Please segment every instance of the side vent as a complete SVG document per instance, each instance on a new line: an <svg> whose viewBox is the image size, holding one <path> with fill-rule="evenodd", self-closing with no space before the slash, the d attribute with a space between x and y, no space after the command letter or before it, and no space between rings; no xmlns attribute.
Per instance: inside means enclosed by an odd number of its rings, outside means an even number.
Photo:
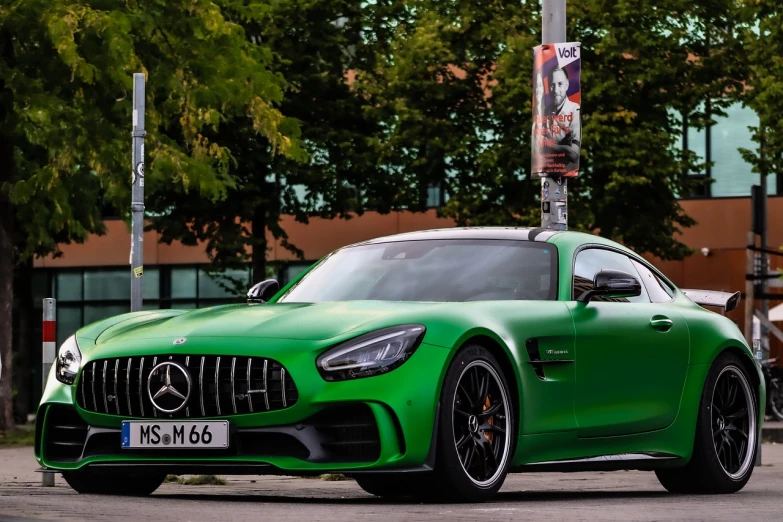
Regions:
<svg viewBox="0 0 783 522"><path fill-rule="evenodd" d="M534 338L528 338L525 343L526 348L529 358L529 362L532 366L537 376L540 380L544 380L545 376L539 350L538 339Z"/></svg>

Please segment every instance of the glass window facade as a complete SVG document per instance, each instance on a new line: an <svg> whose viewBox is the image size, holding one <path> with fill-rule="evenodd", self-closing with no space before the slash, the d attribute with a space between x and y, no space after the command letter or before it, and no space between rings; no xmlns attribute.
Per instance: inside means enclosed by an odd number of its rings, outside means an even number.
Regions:
<svg viewBox="0 0 783 522"><path fill-rule="evenodd" d="M44 297L54 297L57 301L57 341L59 345L81 326L115 315L130 312L130 269L123 267L93 267L95 268L40 269L36 271L34 279L37 303ZM251 283L250 267L228 270L220 274L208 273L205 266L191 265L145 266L143 282L143 309L150 310L165 308L190 309L229 303L244 302L245 294ZM310 266L313 262L294 262L272 267L282 287L303 270Z"/></svg>
<svg viewBox="0 0 783 522"><path fill-rule="evenodd" d="M752 110L737 103L726 109L726 116L713 116L714 124L708 128L700 130L694 127L685 128L688 149L697 154L702 162L712 162L701 172L693 173L712 180L706 188L693 196L697 197L749 197L751 186L760 182L760 175L751 172L752 166L743 159L739 149L757 150L757 144L753 141L749 127L758 126L758 117ZM780 181L773 175L768 177L768 195L777 195Z"/></svg>

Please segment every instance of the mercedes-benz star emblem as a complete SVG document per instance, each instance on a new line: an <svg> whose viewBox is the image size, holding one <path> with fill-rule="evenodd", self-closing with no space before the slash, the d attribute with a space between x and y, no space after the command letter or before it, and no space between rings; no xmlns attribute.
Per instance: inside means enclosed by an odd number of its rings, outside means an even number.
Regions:
<svg viewBox="0 0 783 522"><path fill-rule="evenodd" d="M185 338L178 338L173 341L173 345L181 345L187 342L187 339Z"/></svg>
<svg viewBox="0 0 783 522"><path fill-rule="evenodd" d="M148 380L148 395L154 407L164 413L175 413L187 405L191 392L191 377L187 369L178 363L171 361L166 361L156 365L151 371Z"/></svg>

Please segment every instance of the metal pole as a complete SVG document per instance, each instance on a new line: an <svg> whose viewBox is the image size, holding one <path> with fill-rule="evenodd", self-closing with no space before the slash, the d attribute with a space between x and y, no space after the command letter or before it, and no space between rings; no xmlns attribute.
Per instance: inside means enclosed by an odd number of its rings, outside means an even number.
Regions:
<svg viewBox="0 0 783 522"><path fill-rule="evenodd" d="M766 172L762 172L760 176L761 217L760 246L763 250L767 248L767 177ZM769 358L769 329L762 323L760 329L760 334L762 353L765 358ZM762 250L761 255L761 264L760 275L766 276L769 271L769 254ZM769 301L765 298L761 298L760 311L764 318L768 318L769 314ZM761 278L761 294L765 296L768 292L768 280L765 278Z"/></svg>
<svg viewBox="0 0 783 522"><path fill-rule="evenodd" d="M144 138L146 134L145 129L145 75L141 73L134 73L133 104L132 153L132 197L131 208L132 216L130 261L131 267L131 312L142 310L143 253L144 201Z"/></svg>
<svg viewBox="0 0 783 522"><path fill-rule="evenodd" d="M541 195L542 206L541 215L541 227L548 229L567 230L567 177L541 177L542 186ZM566 0L542 0L542 44L566 42ZM562 209L566 216L566 223L557 223L557 213L552 211L557 208ZM545 208L549 208L551 212L544 212ZM555 185L561 190L556 190L555 186L550 185ZM547 191L544 184L547 184Z"/></svg>
<svg viewBox="0 0 783 522"><path fill-rule="evenodd" d="M753 321L754 299L754 289L755 281L746 278L745 292L744 325L744 333L746 341L751 348L753 345ZM746 248L746 264L745 273L750 276L754 275L754 253L750 248ZM746 246L750 247L755 245L755 233L752 231L747 231Z"/></svg>
<svg viewBox="0 0 783 522"><path fill-rule="evenodd" d="M48 376L50 372L56 356L56 300L53 298L43 298L42 337L42 394L45 389ZM42 472L42 486L47 487L52 487L55 485L54 472Z"/></svg>

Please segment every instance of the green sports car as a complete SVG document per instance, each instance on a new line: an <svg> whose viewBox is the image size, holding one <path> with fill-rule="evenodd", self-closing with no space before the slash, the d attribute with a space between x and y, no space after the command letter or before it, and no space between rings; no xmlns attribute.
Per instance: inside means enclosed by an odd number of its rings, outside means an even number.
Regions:
<svg viewBox="0 0 783 522"><path fill-rule="evenodd" d="M169 473L317 475L328 472L352 476L365 491L379 496L480 501L493 497L509 472L640 469L654 471L664 487L671 492L726 493L741 490L753 471L765 404L764 380L746 342L733 321L704 307L735 308L740 294L679 289L643 258L617 243L592 235L531 228L455 228L395 235L351 245L328 255L282 289L271 279L251 288L247 302L196 310L143 311L112 317L81 328L61 346L37 414L35 455L43 469L58 471L78 493L151 494Z"/></svg>

